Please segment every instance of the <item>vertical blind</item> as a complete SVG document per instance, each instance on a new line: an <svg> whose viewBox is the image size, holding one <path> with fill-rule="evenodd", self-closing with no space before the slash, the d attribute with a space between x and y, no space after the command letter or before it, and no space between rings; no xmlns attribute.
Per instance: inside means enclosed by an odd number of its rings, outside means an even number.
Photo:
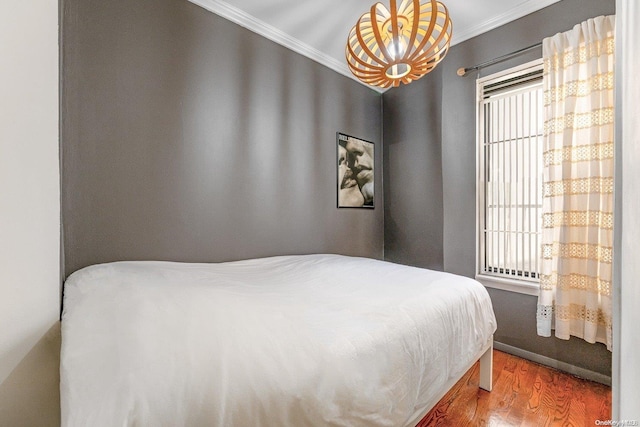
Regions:
<svg viewBox="0 0 640 427"><path fill-rule="evenodd" d="M541 66L535 69L484 81L480 87L479 99L481 158L480 163L483 176L482 185L483 200L480 206L481 243L480 248L480 274L537 282L540 269L539 260L542 196L542 137L544 124L542 115L543 99Z"/></svg>

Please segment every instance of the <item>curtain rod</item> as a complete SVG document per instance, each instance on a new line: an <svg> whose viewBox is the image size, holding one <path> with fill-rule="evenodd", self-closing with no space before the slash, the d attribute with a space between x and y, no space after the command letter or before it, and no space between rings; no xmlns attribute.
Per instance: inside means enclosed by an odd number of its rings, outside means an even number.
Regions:
<svg viewBox="0 0 640 427"><path fill-rule="evenodd" d="M513 57L521 54L533 49L541 46L543 44L540 42L535 44L518 50L504 55L499 57L468 68L460 68L456 71L458 76L465 76L469 72L474 70L478 70L487 66L504 61Z"/></svg>

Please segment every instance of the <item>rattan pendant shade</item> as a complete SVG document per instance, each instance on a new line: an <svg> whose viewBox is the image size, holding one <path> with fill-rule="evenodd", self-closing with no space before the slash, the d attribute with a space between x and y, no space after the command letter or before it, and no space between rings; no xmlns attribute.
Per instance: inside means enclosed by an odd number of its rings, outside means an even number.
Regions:
<svg viewBox="0 0 640 427"><path fill-rule="evenodd" d="M346 59L351 72L360 80L368 84L385 88L396 87L401 83L408 84L430 72L444 57L448 51L452 30L452 25L446 6L435 0L430 0L422 4L417 0L400 0L400 6L396 8L396 0L390 0L390 11L381 3L374 4L368 13L363 14L349 34L346 50Z"/></svg>

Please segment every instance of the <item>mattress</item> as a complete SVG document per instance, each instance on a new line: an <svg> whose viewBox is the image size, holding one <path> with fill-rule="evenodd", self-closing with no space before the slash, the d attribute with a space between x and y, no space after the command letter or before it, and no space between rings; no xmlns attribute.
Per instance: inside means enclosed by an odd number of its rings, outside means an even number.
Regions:
<svg viewBox="0 0 640 427"><path fill-rule="evenodd" d="M427 411L429 402L442 393L443 385L462 374L495 332L496 322L488 294L480 283L465 277L369 259L334 255L308 255L275 257L223 263L201 264L146 261L108 263L91 266L73 273L65 283L62 322L61 377L62 426L402 426L415 424Z"/></svg>

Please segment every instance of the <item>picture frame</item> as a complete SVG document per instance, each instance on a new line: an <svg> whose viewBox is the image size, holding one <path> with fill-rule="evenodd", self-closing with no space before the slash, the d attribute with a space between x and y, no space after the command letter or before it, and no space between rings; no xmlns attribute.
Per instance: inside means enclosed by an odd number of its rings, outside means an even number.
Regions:
<svg viewBox="0 0 640 427"><path fill-rule="evenodd" d="M337 173L337 208L360 208L371 209L375 207L374 201L375 179L375 143L339 132L337 132L336 141Z"/></svg>

